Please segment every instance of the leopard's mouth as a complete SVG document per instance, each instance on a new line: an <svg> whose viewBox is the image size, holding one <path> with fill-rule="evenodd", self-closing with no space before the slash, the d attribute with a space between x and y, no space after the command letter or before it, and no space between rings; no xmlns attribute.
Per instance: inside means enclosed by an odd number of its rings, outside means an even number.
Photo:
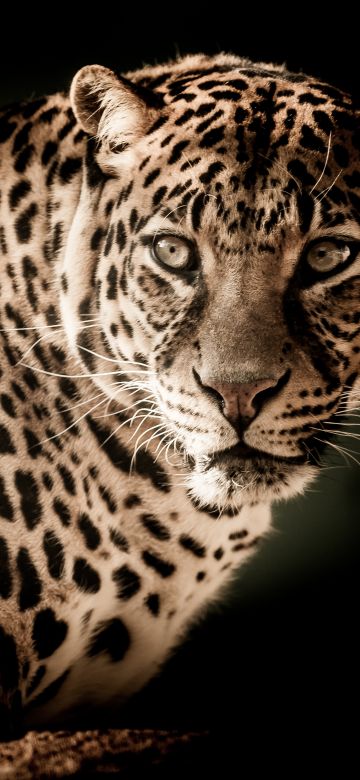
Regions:
<svg viewBox="0 0 360 780"><path fill-rule="evenodd" d="M249 446L244 442L238 442L237 444L225 449L217 451L210 456L205 468L205 471L215 466L226 467L233 465L236 466L241 466L247 461L251 461L254 467L261 467L262 469L267 465L272 467L277 464L280 466L303 465L309 463L310 453L298 456L279 456L262 451Z"/></svg>
<svg viewBox="0 0 360 780"><path fill-rule="evenodd" d="M188 488L190 497L195 500L197 505L204 506L212 505L221 511L225 507L230 509L255 502L270 502L284 498L288 498L303 492L305 488L316 476L316 472L307 454L290 457L273 455L253 448L241 442L233 446L202 457L188 459L190 463L190 472L188 478Z"/></svg>

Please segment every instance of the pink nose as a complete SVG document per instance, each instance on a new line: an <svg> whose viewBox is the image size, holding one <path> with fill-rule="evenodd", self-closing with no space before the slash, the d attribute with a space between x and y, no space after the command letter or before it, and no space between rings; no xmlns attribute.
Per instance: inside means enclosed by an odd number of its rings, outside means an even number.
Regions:
<svg viewBox="0 0 360 780"><path fill-rule="evenodd" d="M276 387L278 383L277 379L271 378L261 379L255 382L249 383L237 383L216 381L210 378L206 380L202 379L202 383L205 389L209 388L215 391L221 396L224 416L234 425L240 421L249 421L255 417L263 400L265 400L265 396L260 396L265 391ZM256 400L256 406L253 404Z"/></svg>

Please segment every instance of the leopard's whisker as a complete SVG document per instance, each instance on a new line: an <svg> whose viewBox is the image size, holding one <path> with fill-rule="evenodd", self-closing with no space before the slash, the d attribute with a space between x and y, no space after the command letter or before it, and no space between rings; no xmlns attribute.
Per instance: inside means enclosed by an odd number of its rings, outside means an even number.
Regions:
<svg viewBox="0 0 360 780"><path fill-rule="evenodd" d="M119 364L122 363L134 365L137 365L142 366L148 369L148 365L149 364L138 361L134 361L129 359L121 359L119 357L117 361ZM149 371L149 373L153 374L157 373L154 371Z"/></svg>
<svg viewBox="0 0 360 780"><path fill-rule="evenodd" d="M53 338L53 332L51 331L42 335L34 342L30 346L23 354L21 358L20 358L15 365L19 365L23 359L27 357L35 348L39 343L45 340L49 337ZM95 326L93 325L83 325L80 330L84 330L88 328L92 328ZM66 335L62 333L61 335Z"/></svg>
<svg viewBox="0 0 360 780"><path fill-rule="evenodd" d="M116 412L114 413L110 413L101 415L97 415L97 419L109 418L115 414L117 415L121 414L126 410L133 408L135 404L129 406L124 409L120 409ZM149 408L150 407L140 407L137 411L137 413L144 412L149 412Z"/></svg>
<svg viewBox="0 0 360 780"><path fill-rule="evenodd" d="M360 434L355 433L351 432L330 429L326 427L322 427L320 428L316 427L312 427L311 429L319 432L322 432L335 435L338 437L343 436L352 438L360 441Z"/></svg>
<svg viewBox="0 0 360 780"><path fill-rule="evenodd" d="M133 473L132 472L133 464L134 464L136 459L137 453L142 446L143 446L144 442L138 444L141 438L152 430L161 429L167 426L163 423L160 423L155 426L153 426L148 429L139 435L134 447L134 452L131 460L129 474Z"/></svg>
<svg viewBox="0 0 360 780"><path fill-rule="evenodd" d="M328 194L334 186L336 182L342 173L342 170L338 172L330 186L323 190L315 199L319 204Z"/></svg>
<svg viewBox="0 0 360 780"><path fill-rule="evenodd" d="M115 416L128 410L139 404L143 403L148 402L153 404L153 408L156 408L155 402L151 401L151 397L149 397L145 399L140 399L129 406L123 407L113 412L109 412L102 415L99 415L98 418L105 417L109 418L110 417ZM110 398L109 400L110 404L112 400L115 400ZM146 407L144 407L144 410L146 410Z"/></svg>
<svg viewBox="0 0 360 780"><path fill-rule="evenodd" d="M131 423L132 419L133 418L128 418L116 427L109 435L101 444L100 447L103 447L112 437L116 435L121 428L125 425Z"/></svg>
<svg viewBox="0 0 360 780"><path fill-rule="evenodd" d="M332 420L331 421L331 425L344 426L349 426L354 427L360 426L360 423L354 423L349 421L344 422L340 422ZM352 416L360 417L360 415L354 415Z"/></svg>
<svg viewBox="0 0 360 780"><path fill-rule="evenodd" d="M91 397L77 403L72 406L69 406L62 410L65 412L70 412L79 407L79 406L83 406L88 403L105 394L108 399L108 404L116 399L107 396L103 389L102 392L92 396ZM140 399L139 401L126 407L121 407L116 412L112 412L108 415L96 415L96 419L107 416L109 417L113 414L118 414L126 410L126 409L130 409L137 404L142 403L148 399ZM119 382L110 382L109 387L119 384ZM132 394L139 392L137 387L135 391L134 389L129 395L134 395ZM123 392L124 388L120 387L117 391L119 393Z"/></svg>
<svg viewBox="0 0 360 780"><path fill-rule="evenodd" d="M314 439L329 446L333 448L337 451L343 456L346 461L348 457L352 459L357 465L360 465L360 463L351 453L356 452L354 451L349 449L341 446L339 444L335 444L332 442L327 441L329 440L323 440L317 437L314 437Z"/></svg>
<svg viewBox="0 0 360 780"><path fill-rule="evenodd" d="M64 429L58 433L55 434L37 443L40 444L44 444L47 442L60 437L64 434L71 429L88 415L90 414L97 408L107 400L107 395L103 399L96 404L90 409L88 410Z"/></svg>
<svg viewBox="0 0 360 780"><path fill-rule="evenodd" d="M101 391L101 392L77 403L72 406L64 408L62 411L65 412L70 412L77 408L86 404L101 397L106 395L105 391ZM58 411L58 415L62 412Z"/></svg>
<svg viewBox="0 0 360 780"><path fill-rule="evenodd" d="M84 317L88 317L92 319L101 319L101 314L98 313L96 314L92 312L82 312L77 315L79 318Z"/></svg>
<svg viewBox="0 0 360 780"><path fill-rule="evenodd" d="M173 457L181 457L179 452L176 450L177 436L175 436L168 444L166 447L165 452L165 459L168 464L173 467L178 465L177 463L173 464L170 460L168 453L169 448L172 446L174 447ZM160 452L161 454L162 450L161 448Z"/></svg>
<svg viewBox="0 0 360 780"><path fill-rule="evenodd" d="M81 345L77 344L76 343L77 348L82 350L88 353L105 361L109 362L114 363L117 365L120 363L128 363L128 361L123 361L107 357L95 351ZM155 374L155 372L150 372L148 369L143 371L144 374ZM129 369L129 371L133 372L133 369ZM139 370L136 372L139 373Z"/></svg>
<svg viewBox="0 0 360 780"><path fill-rule="evenodd" d="M165 448L165 459L167 463L171 466L175 465L170 461L169 451L169 448L174 445L175 437L173 440L169 442Z"/></svg>
<svg viewBox="0 0 360 780"><path fill-rule="evenodd" d="M48 371L22 362L18 364L30 369L34 372L58 378L80 378L78 379L87 378L94 379L94 377L125 375L125 376L130 372L126 371L120 371L98 372L82 374L63 374L61 373ZM140 371L132 370L132 373L144 374L144 372Z"/></svg>
<svg viewBox="0 0 360 780"><path fill-rule="evenodd" d="M153 439L157 438L163 434L159 433L153 433L145 443L142 443L142 446L145 446L145 450L147 450L150 443ZM161 440L162 441L164 440L164 436L168 435L165 432L165 434Z"/></svg>
<svg viewBox="0 0 360 780"><path fill-rule="evenodd" d="M124 421L112 431L108 437L103 441L101 446L102 446L110 440L124 425L129 424L131 428L131 426L134 420L140 412L139 408L138 410L135 411L133 415ZM151 415L144 415L143 414L142 419L149 417ZM156 415L152 417L154 418L153 419L160 416ZM148 412L148 409L147 408L144 410ZM141 422L140 425L142 424Z"/></svg>
<svg viewBox="0 0 360 780"><path fill-rule="evenodd" d="M175 438L174 432L170 424L167 421L167 431L168 431L166 435L171 436L173 441L175 441L176 436ZM156 453L161 445L161 442L159 442L155 450L155 454Z"/></svg>
<svg viewBox="0 0 360 780"><path fill-rule="evenodd" d="M58 323L60 324L42 325L38 326L18 327L4 328L0 328L0 332L15 332L28 331L51 330L49 329L65 330L65 325ZM96 324L97 323L91 323L90 327ZM85 324L89 321L85 321L84 324Z"/></svg>
<svg viewBox="0 0 360 780"><path fill-rule="evenodd" d="M131 397L137 393L142 392L149 392L149 389L145 383L123 382L125 383L119 382L114 382L109 385L114 385L119 388L115 391L114 396L116 396L125 389L127 392L127 396ZM109 398L109 402L118 400L114 397ZM121 387L118 386L121 385Z"/></svg>
<svg viewBox="0 0 360 780"><path fill-rule="evenodd" d="M310 196L320 183L325 173L329 158L331 146L332 133L330 130L328 143L326 156L324 165L320 175L310 191L309 190L309 194ZM317 200L317 198L314 199Z"/></svg>
<svg viewBox="0 0 360 780"><path fill-rule="evenodd" d="M150 428L147 428L139 434L134 445L134 451L133 458L135 457L138 449L138 442L145 436L152 431L160 429L161 430L167 428L167 424L162 421L154 425L150 426ZM147 420L150 416L150 419L161 419L160 415L156 415L153 417L149 414L144 417L140 424L134 432L130 440L134 438L134 436L141 426L145 420ZM143 446L144 442L140 445Z"/></svg>
<svg viewBox="0 0 360 780"><path fill-rule="evenodd" d="M307 445L305 441L301 442L309 454L311 459L313 457L319 467L322 467L323 463L318 452L316 448L316 457L315 456L313 452Z"/></svg>
<svg viewBox="0 0 360 780"><path fill-rule="evenodd" d="M169 447L175 440L174 433L167 425L167 429L158 443L154 454L156 454L159 448L160 447L161 447L160 452L159 452L157 457L159 457L165 448L165 447ZM173 436L173 440L172 438L170 442L168 440L171 435Z"/></svg>
<svg viewBox="0 0 360 780"><path fill-rule="evenodd" d="M156 231L153 238L152 245L154 247L155 242L158 235L162 228L162 226L165 220L169 218L172 214L181 209L187 208L183 205L181 205L173 209L164 216L162 221Z"/></svg>
<svg viewBox="0 0 360 780"><path fill-rule="evenodd" d="M139 429L142 425L145 418L146 420L149 416L151 419L160 419L163 417L159 414L153 414L153 412L147 409L148 413L141 421L133 433L129 440L130 443L134 437L137 433ZM132 421L136 419L138 411L133 415ZM145 435L147 431L145 431L140 435Z"/></svg>

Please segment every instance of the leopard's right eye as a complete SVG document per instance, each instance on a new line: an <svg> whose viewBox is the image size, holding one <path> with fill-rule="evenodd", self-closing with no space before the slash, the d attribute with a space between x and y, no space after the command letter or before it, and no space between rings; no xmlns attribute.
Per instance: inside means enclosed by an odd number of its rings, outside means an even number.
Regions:
<svg viewBox="0 0 360 780"><path fill-rule="evenodd" d="M156 237L152 245L152 252L155 258L170 268L176 270L188 270L193 260L193 254L191 246L186 240L174 235L164 235Z"/></svg>

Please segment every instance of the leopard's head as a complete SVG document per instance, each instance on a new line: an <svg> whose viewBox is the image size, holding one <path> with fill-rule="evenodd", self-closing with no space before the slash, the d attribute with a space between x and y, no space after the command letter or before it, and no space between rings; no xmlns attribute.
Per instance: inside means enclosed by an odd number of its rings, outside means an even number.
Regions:
<svg viewBox="0 0 360 780"><path fill-rule="evenodd" d="M360 315L359 132L356 111L350 97L310 77L296 76L274 66L256 65L225 54L212 58L199 55L164 66L146 68L125 79L98 65L80 70L72 86L73 109L89 138L82 193L65 260L64 311L76 337L80 357L93 372L96 351L109 358L96 380L114 394L113 376L105 376L116 360L134 381L136 366L146 371L149 409L155 408L160 431L176 443L187 459L187 484L192 497L203 505L231 506L244 502L285 497L301 491L317 470L323 443L342 421L342 415L356 404L359 388ZM101 337L96 346L86 330L78 330L79 315L91 311L101 324Z"/></svg>

